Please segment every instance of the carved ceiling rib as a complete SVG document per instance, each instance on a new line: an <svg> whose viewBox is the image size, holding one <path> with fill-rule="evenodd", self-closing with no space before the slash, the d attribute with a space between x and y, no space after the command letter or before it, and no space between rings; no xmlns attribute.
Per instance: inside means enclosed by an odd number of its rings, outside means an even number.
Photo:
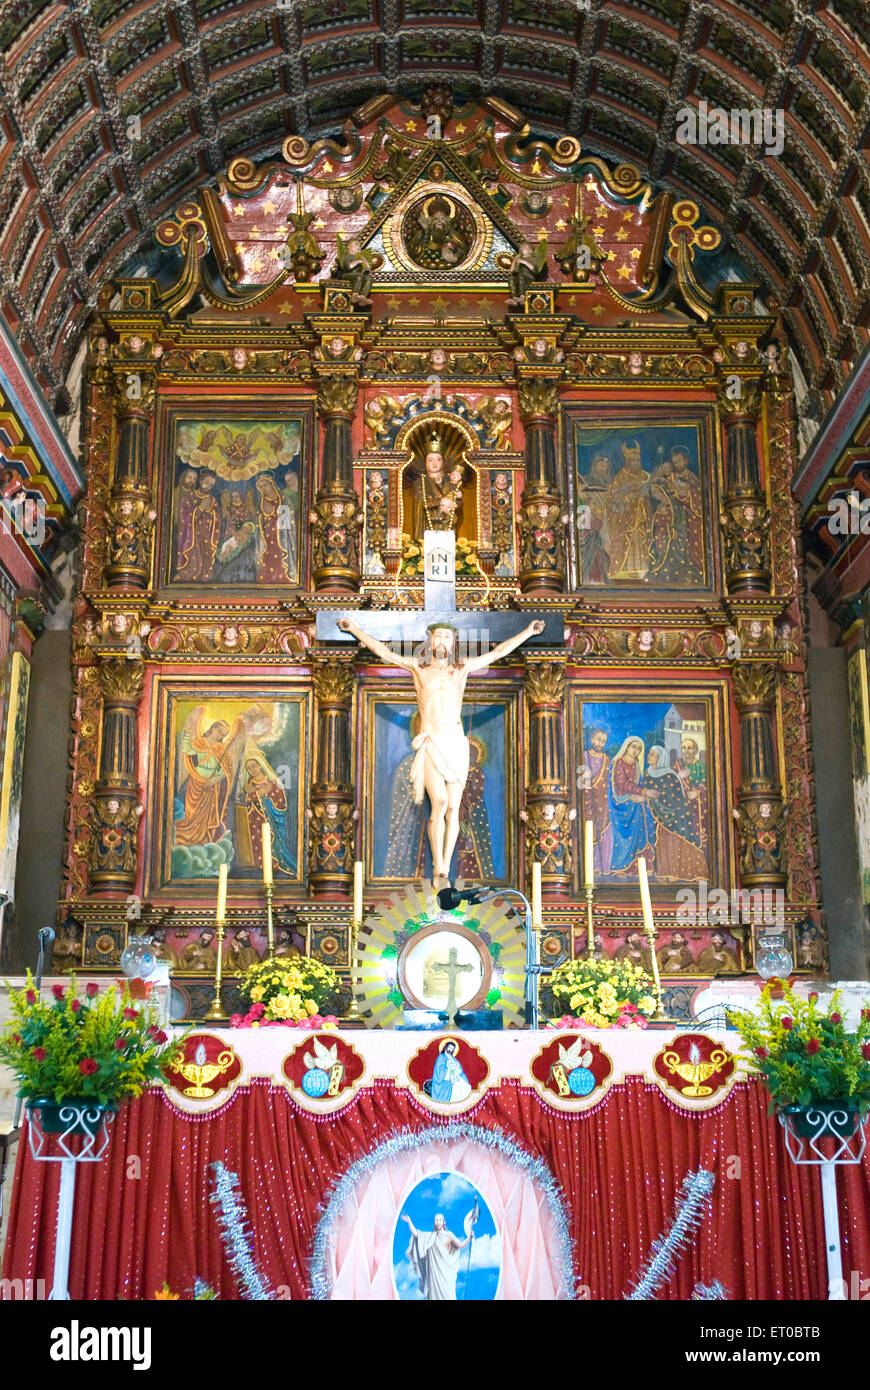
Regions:
<svg viewBox="0 0 870 1390"><path fill-rule="evenodd" d="M192 0L73 0L63 8L44 0L8 0L0 15L0 212L0 298L43 385L54 390L64 380L101 283L151 254L153 227L183 196L242 156L256 160L275 154L288 133L310 138L334 132L359 104L382 91L414 94L440 80L471 96L497 92L526 111L535 130L575 134L589 153L634 162L667 190L700 200L733 240L747 266L783 304L785 321L806 376L818 394L832 398L870 335L870 180L865 151L870 129L870 13L855 0L746 0L591 0L588 11L564 0L295 0L269 5ZM783 159L761 158L751 150L693 149L674 140L677 111L703 97L711 105L785 108L788 136ZM141 141L128 139L128 117L141 118Z"/></svg>

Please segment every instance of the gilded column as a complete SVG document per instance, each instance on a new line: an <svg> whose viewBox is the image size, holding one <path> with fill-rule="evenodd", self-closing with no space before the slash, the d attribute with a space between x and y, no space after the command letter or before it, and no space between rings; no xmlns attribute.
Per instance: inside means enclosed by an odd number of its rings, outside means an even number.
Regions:
<svg viewBox="0 0 870 1390"><path fill-rule="evenodd" d="M152 505L149 473L151 421L156 397L156 386L153 372L138 364L115 378L118 426L118 442L108 514L106 581L109 588L147 589L150 580L152 541L156 513Z"/></svg>
<svg viewBox="0 0 870 1390"><path fill-rule="evenodd" d="M742 887L784 888L786 883L785 828L786 814L776 767L773 719L776 667L769 662L736 663L732 669L733 686L740 722L741 748L741 780L734 814L738 832L740 877Z"/></svg>
<svg viewBox="0 0 870 1390"><path fill-rule="evenodd" d="M103 697L100 763L90 823L89 880L91 890L96 896L126 894L132 891L136 881L138 825L142 812L136 775L137 751L137 714L143 686L144 668L141 662L112 658L99 666L99 679Z"/></svg>
<svg viewBox="0 0 870 1390"><path fill-rule="evenodd" d="M566 774L564 710L565 680L565 656L561 655L524 657L529 749L528 754L529 775L525 809L520 813L525 825L525 857L527 881L531 882L531 864L538 861L542 867L542 892L548 896L560 896L570 891L573 880L573 822L576 812L570 810Z"/></svg>
<svg viewBox="0 0 870 1390"><path fill-rule="evenodd" d="M359 532L362 516L358 497L353 485L351 426L358 395L358 382L353 372L335 372L321 376L317 400L317 411L323 423L323 443L321 467L321 485L317 492L311 518L313 541L313 580L316 591L358 592L360 579Z"/></svg>
<svg viewBox="0 0 870 1390"><path fill-rule="evenodd" d="M757 444L757 428L760 400L758 386L746 385L738 398L731 399L723 391L719 398L725 437L725 495L721 516L725 554L725 575L728 592L733 595L769 594L770 590L770 515L761 485Z"/></svg>
<svg viewBox="0 0 870 1390"><path fill-rule="evenodd" d="M330 656L315 661L313 677L317 701L317 744L315 777L308 814L309 824L308 853L309 889L314 898L347 897L350 893L355 852L355 824L357 817L351 780L350 728L355 672L351 659Z"/></svg>
<svg viewBox="0 0 870 1390"><path fill-rule="evenodd" d="M565 565L564 554L565 518L556 479L556 413L559 387L558 378L536 375L521 378L518 384L519 409L526 433L525 448L525 482L520 511L520 585L523 592L562 592L565 584Z"/></svg>

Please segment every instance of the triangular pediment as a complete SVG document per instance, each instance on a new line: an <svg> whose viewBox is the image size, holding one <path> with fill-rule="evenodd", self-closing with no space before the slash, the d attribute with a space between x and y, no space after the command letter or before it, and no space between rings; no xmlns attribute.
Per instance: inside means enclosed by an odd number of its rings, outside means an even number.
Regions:
<svg viewBox="0 0 870 1390"><path fill-rule="evenodd" d="M361 246L381 258L375 281L382 284L411 272L423 283L467 278L504 278L508 263L524 237L474 172L440 139L419 154L407 171L377 207L359 236Z"/></svg>

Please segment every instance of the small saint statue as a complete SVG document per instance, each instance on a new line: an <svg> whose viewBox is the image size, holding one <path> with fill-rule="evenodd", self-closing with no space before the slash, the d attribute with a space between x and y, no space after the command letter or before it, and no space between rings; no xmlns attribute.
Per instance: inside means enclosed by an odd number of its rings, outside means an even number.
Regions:
<svg viewBox="0 0 870 1390"><path fill-rule="evenodd" d="M535 244L523 239L512 260L508 276L509 293L508 308L523 310L525 303L525 294L534 282L546 277L548 246L546 238L543 234Z"/></svg>
<svg viewBox="0 0 870 1390"><path fill-rule="evenodd" d="M361 307L370 307L373 272L382 261L380 256L362 249L359 239L354 237L346 240L343 234L338 233L336 240L337 250L337 259L332 272L333 277L350 283L351 291L351 302Z"/></svg>

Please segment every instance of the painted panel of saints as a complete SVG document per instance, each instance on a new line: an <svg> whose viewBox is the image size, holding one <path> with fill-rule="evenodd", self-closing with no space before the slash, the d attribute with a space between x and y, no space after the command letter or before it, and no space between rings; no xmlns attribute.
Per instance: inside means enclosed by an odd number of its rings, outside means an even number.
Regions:
<svg viewBox="0 0 870 1390"><path fill-rule="evenodd" d="M222 587L280 586L300 583L300 469L303 451L305 421L301 416L272 420L228 417L173 420L171 486L167 509L168 524L163 547L165 582L172 585Z"/></svg>
<svg viewBox="0 0 870 1390"><path fill-rule="evenodd" d="M367 842L371 847L370 878L381 881L432 879L432 863L427 831L430 809L427 796L420 805L415 803L411 768L415 756L410 742L418 733L416 708L410 704L376 698L369 707L373 729L373 757L368 764L377 770L377 794L373 784L367 789ZM469 771L460 808L460 826L453 862L453 880L501 884L508 880L512 851L508 829L508 800L512 793L506 761L508 707L504 701L463 705L463 725L469 740Z"/></svg>
<svg viewBox="0 0 870 1390"><path fill-rule="evenodd" d="M576 549L579 581L582 585L703 590L710 587L706 487L700 424L656 424L627 422L616 425L588 426L575 422Z"/></svg>
<svg viewBox="0 0 870 1390"><path fill-rule="evenodd" d="M595 881L613 884L638 878L638 859L644 858L650 881L664 883L718 882L720 860L711 813L711 729L709 701L676 699L659 701L612 700L606 703L578 702L577 735L585 813L592 821Z"/></svg>
<svg viewBox="0 0 870 1390"><path fill-rule="evenodd" d="M157 844L160 883L165 884L216 878L221 864L228 863L230 880L262 880L263 826L271 827L273 873L276 881L299 882L302 877L300 798L300 749L305 747L305 696L277 696L258 691L256 697L243 693L170 694L165 712L166 785L163 829ZM160 780L162 753L157 751L155 781Z"/></svg>

